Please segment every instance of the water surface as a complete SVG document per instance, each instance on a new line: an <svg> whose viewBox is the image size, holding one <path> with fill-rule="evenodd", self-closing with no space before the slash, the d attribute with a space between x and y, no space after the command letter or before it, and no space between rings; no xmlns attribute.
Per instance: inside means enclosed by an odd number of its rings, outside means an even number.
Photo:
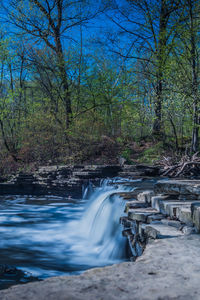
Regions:
<svg viewBox="0 0 200 300"><path fill-rule="evenodd" d="M107 180L102 182L100 187L93 187L91 182L83 192L83 199L73 199L62 197L47 196L43 197L23 196L0 196L0 264L7 264L12 265L41 279L52 276L78 274L86 269L94 267L108 265L128 259L126 250L127 242L126 238L122 237L119 219L123 214L125 203L116 193L125 191L129 191L135 189L130 185L124 185L118 184L116 179L114 184Z"/></svg>

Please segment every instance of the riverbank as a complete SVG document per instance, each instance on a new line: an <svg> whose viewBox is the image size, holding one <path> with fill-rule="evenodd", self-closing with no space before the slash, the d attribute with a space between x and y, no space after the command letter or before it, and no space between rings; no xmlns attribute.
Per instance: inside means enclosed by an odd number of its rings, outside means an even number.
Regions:
<svg viewBox="0 0 200 300"><path fill-rule="evenodd" d="M0 299L5 300L53 300L57 299L62 300L84 300L82 299L92 300L96 299L109 300L121 299L128 300L145 300L149 299L156 300L186 300L191 299L196 300L200 300L200 288L199 284L200 276L200 235L190 235L173 238L168 238L156 240L148 244L144 253L135 263L127 262L107 267L90 270L79 276L70 276L50 278L42 282L37 282L19 286L14 286L7 290L0 291Z"/></svg>

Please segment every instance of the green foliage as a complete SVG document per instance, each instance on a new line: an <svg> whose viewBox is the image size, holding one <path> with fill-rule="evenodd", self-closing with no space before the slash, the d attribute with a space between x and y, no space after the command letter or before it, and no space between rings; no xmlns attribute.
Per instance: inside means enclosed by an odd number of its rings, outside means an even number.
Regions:
<svg viewBox="0 0 200 300"><path fill-rule="evenodd" d="M198 30L200 22L198 13L199 3L195 0L192 9L195 21L192 28L188 5L171 7L165 28L159 31L161 6L165 1L133 1L127 1L128 9L122 13L116 11L118 19L124 26L131 20L138 8L147 4L149 11L144 9L140 12L144 25L131 24L133 31L131 35L126 32L118 34L117 29L113 38L110 31L111 40L98 47L94 36L86 31L85 27L76 22L78 27L68 31L68 23L63 20L60 38L62 48L58 51L53 29L46 15L31 1L14 1L10 2L13 6L9 17L24 29L23 31L16 26L13 34L8 35L4 27L1 31L0 54L0 152L1 173L6 168L11 171L25 166L50 163L82 163L86 162L107 163L117 163L120 155L129 163L136 159L144 163L152 163L169 150L184 152L191 142L192 131L200 126L194 122L194 106L199 114L200 108L199 69L198 58L200 54L199 47L200 34ZM73 13L78 19L89 14L90 8L85 1L76 3L65 0L64 13ZM162 142L156 141L156 136L152 136L153 126L157 117L156 106L160 95L161 115ZM50 11L55 22L57 17L56 2L41 1L41 3L51 4ZM119 57L107 49L112 45L121 48ZM67 112L66 92L73 114ZM166 1L166 10L174 2ZM67 116L71 118L70 126L66 125ZM191 41L195 42L195 50L193 54ZM73 17L69 16L68 22L72 24ZM159 82L162 87L159 95ZM184 15L184 22L179 18ZM198 84L194 85L194 77ZM102 36L107 37L103 31ZM115 48L117 54L119 49Z"/></svg>
<svg viewBox="0 0 200 300"><path fill-rule="evenodd" d="M140 163L152 164L156 161L160 159L165 152L163 145L163 142L159 142L154 145L150 147L149 148L144 150L142 154L140 155L139 160Z"/></svg>
<svg viewBox="0 0 200 300"><path fill-rule="evenodd" d="M125 159L127 164L131 164L132 163L131 156L132 152L131 149L127 148L123 150L121 154L121 156Z"/></svg>

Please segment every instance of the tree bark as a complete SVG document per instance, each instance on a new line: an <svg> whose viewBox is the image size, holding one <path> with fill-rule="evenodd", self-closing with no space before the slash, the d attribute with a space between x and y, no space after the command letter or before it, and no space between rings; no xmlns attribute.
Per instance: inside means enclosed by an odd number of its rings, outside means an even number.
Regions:
<svg viewBox="0 0 200 300"><path fill-rule="evenodd" d="M63 99L65 107L65 121L66 129L68 129L71 123L72 117L71 98L68 81L65 66L65 61L62 47L61 42L59 37L58 36L56 46L57 50L58 64L59 71L62 82L63 92Z"/></svg>
<svg viewBox="0 0 200 300"><path fill-rule="evenodd" d="M192 137L191 148L191 152L194 153L198 151L199 143L199 127L200 121L198 105L199 104L198 89L198 69L196 52L197 44L196 33L195 31L194 8L193 4L191 0L188 0L189 10L190 22L191 40L190 38L191 50L191 58L192 66L191 64L192 70L192 87L193 107L193 124Z"/></svg>
<svg viewBox="0 0 200 300"><path fill-rule="evenodd" d="M156 57L157 70L156 75L157 84L156 85L156 92L154 104L155 118L153 126L153 134L158 137L162 136L162 114L163 92L163 73L165 62L165 56L167 41L167 28L168 18L169 14L166 2L166 0L161 0L161 7L159 25L159 35L156 52L157 56Z"/></svg>

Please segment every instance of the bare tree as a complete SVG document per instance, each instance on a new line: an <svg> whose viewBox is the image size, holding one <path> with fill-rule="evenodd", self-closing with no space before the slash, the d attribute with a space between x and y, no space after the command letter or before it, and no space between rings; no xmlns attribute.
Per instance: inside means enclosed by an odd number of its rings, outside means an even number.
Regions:
<svg viewBox="0 0 200 300"><path fill-rule="evenodd" d="M174 12L179 8L180 0L172 0L168 1L164 0L155 1L145 0L128 0L127 5L117 6L115 4L115 16L112 15L108 17L118 26L120 33L127 36L127 45L131 46L129 54L124 55L124 44L121 42L123 46L117 53L127 58L134 59L145 63L146 73L151 73L151 79L155 94L154 99L154 111L155 115L153 127L153 132L156 136L160 136L162 133L162 105L164 96L165 70L166 66L173 44L177 32L175 31L178 20L175 21L172 17Z"/></svg>
<svg viewBox="0 0 200 300"><path fill-rule="evenodd" d="M187 7L188 7L189 34L190 54L191 76L192 81L191 82L191 87L193 103L193 128L192 135L191 152L197 153L196 152L198 151L199 141L199 132L200 118L199 107L200 101L200 97L198 89L199 81L199 62L198 55L199 41L198 30L199 20L198 16L199 12L199 5L198 1L192 0L186 0Z"/></svg>
<svg viewBox="0 0 200 300"><path fill-rule="evenodd" d="M24 33L28 34L31 38L35 40L35 43L43 43L53 51L56 57L57 62L57 66L59 70L59 77L61 81L61 89L63 94L62 98L65 108L65 119L66 129L69 128L72 118L72 108L69 79L66 68L66 59L65 55L66 39L72 39L70 32L74 30L75 27L85 24L92 18L98 14L99 10L94 8L90 10L88 5L88 1L80 0L73 1L67 0L10 0L7 5L7 0L4 7L7 9L10 21ZM85 9L80 14L80 10L77 9L81 2L82 2Z"/></svg>

